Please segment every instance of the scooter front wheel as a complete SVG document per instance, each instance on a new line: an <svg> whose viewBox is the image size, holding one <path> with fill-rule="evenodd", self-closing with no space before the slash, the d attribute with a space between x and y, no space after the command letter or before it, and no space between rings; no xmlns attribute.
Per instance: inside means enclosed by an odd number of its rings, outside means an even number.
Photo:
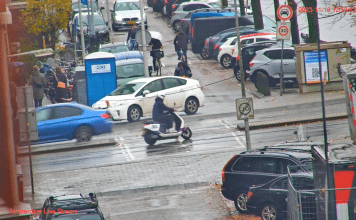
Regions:
<svg viewBox="0 0 356 220"><path fill-rule="evenodd" d="M185 140L189 140L192 136L192 133L189 127L185 127L187 128L184 128L182 134L181 135Z"/></svg>
<svg viewBox="0 0 356 220"><path fill-rule="evenodd" d="M152 138L152 132L146 132L144 135L144 139L147 144L152 145L156 143L157 139Z"/></svg>

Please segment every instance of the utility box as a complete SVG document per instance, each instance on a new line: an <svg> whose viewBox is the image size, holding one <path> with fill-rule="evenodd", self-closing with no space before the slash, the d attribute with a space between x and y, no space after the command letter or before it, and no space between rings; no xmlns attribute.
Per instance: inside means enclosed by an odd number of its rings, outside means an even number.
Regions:
<svg viewBox="0 0 356 220"><path fill-rule="evenodd" d="M321 69L322 77L324 84L324 90L326 91L343 90L343 80L339 73L339 69L340 65L346 64L350 64L351 62L350 44L347 42L321 42L320 45L320 50ZM294 45L296 56L296 67L297 79L299 83L300 93L316 92L320 91L319 57L318 54L318 43L310 43L308 44Z"/></svg>
<svg viewBox="0 0 356 220"><path fill-rule="evenodd" d="M116 77L115 57L113 54L104 52L95 52L97 53L92 53L85 57L85 63L86 82L87 98L87 105L92 106L96 102L110 93L117 88Z"/></svg>
<svg viewBox="0 0 356 220"><path fill-rule="evenodd" d="M356 64L348 64L346 65L341 65L340 68L341 75L343 75L345 96L346 100L346 106L348 117L348 121L350 133L351 138L353 142L353 144L356 144L356 117L355 113L356 105Z"/></svg>

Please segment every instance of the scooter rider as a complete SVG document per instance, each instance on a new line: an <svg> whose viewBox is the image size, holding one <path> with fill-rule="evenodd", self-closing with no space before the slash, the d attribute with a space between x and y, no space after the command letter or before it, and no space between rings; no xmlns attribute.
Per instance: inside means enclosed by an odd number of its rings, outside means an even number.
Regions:
<svg viewBox="0 0 356 220"><path fill-rule="evenodd" d="M174 116L168 113L164 113L164 111L172 112L175 110L172 108L170 108L166 106L163 102L165 95L163 94L159 94L155 100L155 105L154 103L152 112L153 118L153 120L159 122L161 122L165 124L167 129L169 133L176 132L177 132L173 127Z"/></svg>

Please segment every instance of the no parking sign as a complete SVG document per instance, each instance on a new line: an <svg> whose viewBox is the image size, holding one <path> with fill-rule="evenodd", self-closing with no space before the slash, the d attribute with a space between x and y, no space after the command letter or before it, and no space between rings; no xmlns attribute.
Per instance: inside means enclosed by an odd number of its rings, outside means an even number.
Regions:
<svg viewBox="0 0 356 220"><path fill-rule="evenodd" d="M285 22L277 21L277 31L276 38L280 40L289 40L290 38L290 22Z"/></svg>

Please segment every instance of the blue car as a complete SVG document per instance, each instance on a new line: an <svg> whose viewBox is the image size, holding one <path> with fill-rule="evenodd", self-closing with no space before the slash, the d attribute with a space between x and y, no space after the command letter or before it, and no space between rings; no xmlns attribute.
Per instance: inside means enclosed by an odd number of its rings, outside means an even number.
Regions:
<svg viewBox="0 0 356 220"><path fill-rule="evenodd" d="M50 105L38 108L36 108L36 117L39 140L35 143L43 143L77 139L78 142L89 141L93 135L98 135L111 132L112 125L110 120L111 116L107 111L97 110L87 106L73 102L69 103L63 103Z"/></svg>

